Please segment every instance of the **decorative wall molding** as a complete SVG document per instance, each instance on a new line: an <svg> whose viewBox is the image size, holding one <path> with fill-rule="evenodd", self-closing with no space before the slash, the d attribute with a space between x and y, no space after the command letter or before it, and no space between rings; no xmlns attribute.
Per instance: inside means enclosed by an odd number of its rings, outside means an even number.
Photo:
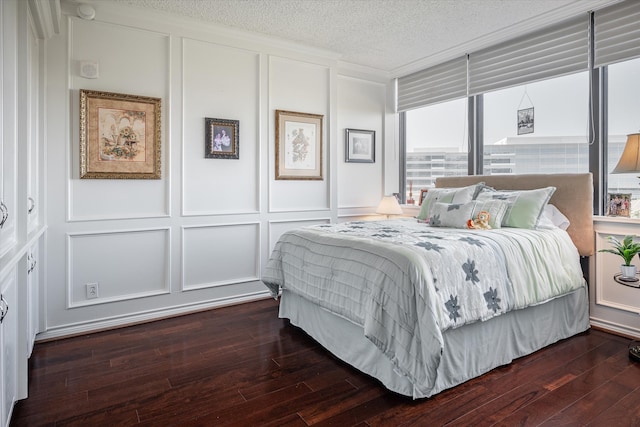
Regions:
<svg viewBox="0 0 640 427"><path fill-rule="evenodd" d="M37 34L39 39L48 39L60 33L61 13L61 9L60 0L28 0L29 8Z"/></svg>
<svg viewBox="0 0 640 427"><path fill-rule="evenodd" d="M238 222L235 223L183 226L182 231L181 249L182 291L190 291L251 282L260 280L260 245L261 226L260 222ZM219 241L211 241L208 246L196 241L195 248L188 247L188 233L193 230L197 230L197 234L194 238L200 238L209 230L211 238L220 237ZM237 236L239 227L245 227L248 231L245 236L248 241L234 240ZM206 276L207 278L191 284L189 276L200 277ZM242 275L234 275L239 271L243 271L246 267L248 271ZM251 254L253 254L253 263L251 263Z"/></svg>
<svg viewBox="0 0 640 427"><path fill-rule="evenodd" d="M121 230L78 232L66 233L67 309L72 309L101 304L125 301L170 293L171 261L171 235L169 227L158 227ZM154 280L143 283L146 287L136 288L137 280L146 280L150 272L157 270L159 265L161 270L157 273L159 287L149 288L149 283L154 284ZM90 299L85 294L85 283L97 283L102 285L98 298ZM93 244L81 249L79 253L74 252L84 238L94 239ZM146 255L144 251L155 250L163 259L157 259ZM80 258L88 256L89 248L93 257L88 267ZM158 240L164 240L164 246L157 248ZM107 286L114 289L110 294L105 291ZM139 252L135 252L134 244L138 245ZM91 274L82 270L91 268ZM128 282L132 288L124 288Z"/></svg>

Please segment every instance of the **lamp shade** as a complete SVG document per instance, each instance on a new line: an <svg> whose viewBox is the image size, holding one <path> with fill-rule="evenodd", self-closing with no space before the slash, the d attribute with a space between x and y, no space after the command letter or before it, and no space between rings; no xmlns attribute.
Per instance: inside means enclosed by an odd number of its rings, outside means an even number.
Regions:
<svg viewBox="0 0 640 427"><path fill-rule="evenodd" d="M387 195L389 196L384 196L379 205L376 211L377 214L392 215L398 215L403 214L403 210L399 204L397 198L393 195Z"/></svg>
<svg viewBox="0 0 640 427"><path fill-rule="evenodd" d="M626 144L621 157L617 164L611 173L613 174L632 173L640 172L640 133L627 135L627 139Z"/></svg>

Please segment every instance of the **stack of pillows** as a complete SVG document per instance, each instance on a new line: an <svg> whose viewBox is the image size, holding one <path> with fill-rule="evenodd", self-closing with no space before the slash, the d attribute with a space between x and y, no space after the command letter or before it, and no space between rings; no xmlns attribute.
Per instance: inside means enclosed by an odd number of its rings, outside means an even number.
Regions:
<svg viewBox="0 0 640 427"><path fill-rule="evenodd" d="M559 227L566 230L569 224L567 218L554 206L547 203L557 188L551 186L532 190L496 190L482 183L478 183L470 186L458 188L437 188L429 189L422 203L420 212L417 217L420 222L428 222L431 226L462 228L468 228L468 222L477 218L481 212L487 212L489 217L489 228L513 227L530 229Z"/></svg>

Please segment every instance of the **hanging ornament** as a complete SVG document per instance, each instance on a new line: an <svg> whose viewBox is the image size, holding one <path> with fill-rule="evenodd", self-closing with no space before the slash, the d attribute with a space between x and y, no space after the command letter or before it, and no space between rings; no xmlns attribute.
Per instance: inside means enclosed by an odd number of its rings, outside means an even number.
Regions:
<svg viewBox="0 0 640 427"><path fill-rule="evenodd" d="M522 97L518 106L517 115L517 134L519 135L533 133L534 131L534 107L530 97L527 92L526 85ZM529 102L530 107L522 108L525 96Z"/></svg>

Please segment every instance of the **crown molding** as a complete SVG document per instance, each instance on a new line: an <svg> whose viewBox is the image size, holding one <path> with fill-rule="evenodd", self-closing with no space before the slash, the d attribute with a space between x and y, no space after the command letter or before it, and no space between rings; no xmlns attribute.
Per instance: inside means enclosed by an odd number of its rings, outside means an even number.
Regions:
<svg viewBox="0 0 640 427"><path fill-rule="evenodd" d="M49 39L55 35L60 33L61 9L60 0L28 0L29 10L32 17L38 38L43 39Z"/></svg>

